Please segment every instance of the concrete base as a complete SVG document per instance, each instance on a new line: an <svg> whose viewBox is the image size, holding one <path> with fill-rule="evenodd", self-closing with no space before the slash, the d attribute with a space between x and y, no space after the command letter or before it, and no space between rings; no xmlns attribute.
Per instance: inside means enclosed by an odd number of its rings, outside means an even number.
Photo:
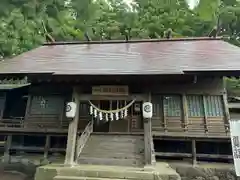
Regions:
<svg viewBox="0 0 240 180"><path fill-rule="evenodd" d="M4 154L4 155L1 159L2 163L9 163L11 159L11 156L8 154Z"/></svg>
<svg viewBox="0 0 240 180"><path fill-rule="evenodd" d="M161 165L156 166L157 169L160 168L159 171L153 169L135 168L131 167L113 166L91 165L82 165L70 167L65 167L64 165L56 164L57 165L51 164L53 165L48 165L39 167L36 172L35 176L35 180L123 180L121 179L130 180L179 180L180 176L172 169L168 165L168 168L165 164L161 166Z"/></svg>

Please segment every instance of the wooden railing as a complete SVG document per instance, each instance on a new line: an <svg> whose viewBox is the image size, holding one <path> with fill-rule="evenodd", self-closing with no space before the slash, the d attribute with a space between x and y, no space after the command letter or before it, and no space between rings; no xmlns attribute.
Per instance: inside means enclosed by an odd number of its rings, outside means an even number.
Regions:
<svg viewBox="0 0 240 180"><path fill-rule="evenodd" d="M76 153L76 157L77 159L80 155L86 143L90 136L93 131L93 121L90 121L82 133L77 140L77 146Z"/></svg>
<svg viewBox="0 0 240 180"><path fill-rule="evenodd" d="M1 119L0 122L0 127L5 127L18 128L22 128L24 124L24 117L11 117L8 119Z"/></svg>

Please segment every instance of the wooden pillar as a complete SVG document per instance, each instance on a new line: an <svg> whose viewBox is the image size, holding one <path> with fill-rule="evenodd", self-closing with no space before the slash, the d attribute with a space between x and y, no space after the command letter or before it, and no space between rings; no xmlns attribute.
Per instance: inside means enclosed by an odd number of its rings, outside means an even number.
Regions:
<svg viewBox="0 0 240 180"><path fill-rule="evenodd" d="M10 163L10 152L9 152L11 147L12 139L12 135L8 135L5 143L4 152L3 162L6 163Z"/></svg>
<svg viewBox="0 0 240 180"><path fill-rule="evenodd" d="M204 95L202 96L203 100L203 107L204 119L205 133L208 133L208 118L207 114L206 101L206 96Z"/></svg>
<svg viewBox="0 0 240 180"><path fill-rule="evenodd" d="M44 159L48 159L48 155L50 147L51 140L51 136L49 135L47 135L46 138L44 150Z"/></svg>
<svg viewBox="0 0 240 180"><path fill-rule="evenodd" d="M24 140L25 136L24 135L20 135L20 143L23 148L24 146ZM24 155L25 154L24 150L20 150L19 153L20 155Z"/></svg>
<svg viewBox="0 0 240 180"><path fill-rule="evenodd" d="M162 105L161 103L162 107L162 112L163 122L164 132L165 132L169 131L167 129L167 125L166 114L164 106L164 100L165 96L162 96L161 101Z"/></svg>
<svg viewBox="0 0 240 180"><path fill-rule="evenodd" d="M151 131L150 124L151 126L150 119L144 119L144 143L145 149L144 147L145 152L144 150L145 154L145 163L146 165L150 165L151 163L151 157L150 159L151 153L151 148L150 139Z"/></svg>
<svg viewBox="0 0 240 180"><path fill-rule="evenodd" d="M229 131L229 127L230 115L228 105L227 94L226 90L224 90L223 97L223 105L224 109L225 121L225 127L227 134Z"/></svg>
<svg viewBox="0 0 240 180"><path fill-rule="evenodd" d="M197 160L196 151L196 140L193 139L192 142L192 164L195 165L197 164Z"/></svg>
<svg viewBox="0 0 240 180"><path fill-rule="evenodd" d="M184 131L187 131L188 129L188 106L187 101L186 94L183 94L182 96L182 100L183 114L183 125Z"/></svg>
<svg viewBox="0 0 240 180"><path fill-rule="evenodd" d="M4 92L4 97L3 101L2 108L0 111L0 119L4 118L3 117L6 104L6 92Z"/></svg>
<svg viewBox="0 0 240 180"><path fill-rule="evenodd" d="M145 164L147 165L151 165L151 144L152 130L152 126L151 119L144 119L144 143L145 149L144 147L145 151L144 150L145 154ZM148 101L151 102L151 95L149 92Z"/></svg>
<svg viewBox="0 0 240 180"><path fill-rule="evenodd" d="M33 96L29 95L27 101L27 103L26 107L24 121L23 119L24 122L22 122L22 127L25 127L26 124L25 124L25 120L27 120L29 115L30 109L32 102L32 97Z"/></svg>
<svg viewBox="0 0 240 180"><path fill-rule="evenodd" d="M73 96L73 98L77 105L77 109L76 114L72 121L69 124L68 132L67 143L66 153L65 160L65 165L70 165L70 166L74 164L75 157L76 141L78 128L79 114L79 106L80 102L78 94L76 90L77 89L74 89Z"/></svg>

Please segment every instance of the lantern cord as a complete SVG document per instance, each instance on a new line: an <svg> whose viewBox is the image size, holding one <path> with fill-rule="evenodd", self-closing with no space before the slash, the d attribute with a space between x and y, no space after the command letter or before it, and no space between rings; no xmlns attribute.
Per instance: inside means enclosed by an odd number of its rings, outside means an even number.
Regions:
<svg viewBox="0 0 240 180"><path fill-rule="evenodd" d="M113 110L104 110L100 109L94 105L91 101L89 101L90 105L99 112L106 113L117 113L123 111L127 109L131 106L133 105L133 103L137 100L135 99L133 100L128 104L122 108Z"/></svg>

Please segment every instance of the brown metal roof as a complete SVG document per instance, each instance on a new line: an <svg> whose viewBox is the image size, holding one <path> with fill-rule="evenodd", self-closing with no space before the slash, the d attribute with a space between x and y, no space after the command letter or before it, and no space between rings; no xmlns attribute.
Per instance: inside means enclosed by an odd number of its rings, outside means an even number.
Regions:
<svg viewBox="0 0 240 180"><path fill-rule="evenodd" d="M31 51L22 54L6 61L0 62L0 74L25 73L52 73L56 75L105 75L116 74L114 75L129 74L135 75L142 74L184 74L184 72L199 71L240 71L240 49L237 47L221 40L217 39L203 38L199 39L184 39L162 40L147 40L127 42L123 41L106 42L70 43L58 43L45 45Z"/></svg>

